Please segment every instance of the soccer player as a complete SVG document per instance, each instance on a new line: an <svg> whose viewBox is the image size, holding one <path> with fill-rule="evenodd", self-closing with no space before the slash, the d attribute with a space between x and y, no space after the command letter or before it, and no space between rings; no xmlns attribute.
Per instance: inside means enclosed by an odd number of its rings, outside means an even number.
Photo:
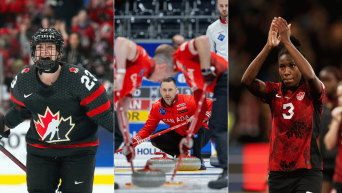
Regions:
<svg viewBox="0 0 342 193"><path fill-rule="evenodd" d="M342 191L342 150L341 146L342 142L342 132L341 128L342 110L342 82L339 82L337 89L338 105L339 106L335 107L331 113L332 117L332 119L329 130L325 136L324 139L325 146L327 150L332 150L336 148L338 148L338 152L336 158L336 165L333 177L333 189L330 193L341 193Z"/></svg>
<svg viewBox="0 0 342 193"><path fill-rule="evenodd" d="M131 41L127 39L122 37L117 37L114 50L116 57L114 72L114 91L119 92L122 100L126 122L128 123L127 112L131 101L133 96L132 94L141 86L143 77L145 77L149 80L153 82L160 82L164 78L168 77L174 70L173 63L172 59L165 57L165 54L158 54L153 58L150 59L145 49ZM121 121L115 114L115 150L118 149L123 140L122 134L119 129L119 125ZM123 152L129 162L134 159L134 151L132 146L125 148L128 150ZM118 96L114 95L114 104L117 102Z"/></svg>
<svg viewBox="0 0 342 193"><path fill-rule="evenodd" d="M228 0L217 0L217 8L220 14L220 16L218 20L217 20L208 27L206 34L209 37L210 41L210 47L212 52L216 51L218 55L224 57L227 62L228 60Z"/></svg>
<svg viewBox="0 0 342 193"><path fill-rule="evenodd" d="M322 161L317 142L319 131L320 117L322 112L324 91L324 86L315 74L311 66L299 49L300 42L291 35L290 26L283 18L278 17L273 20L269 31L268 40L266 45L261 52L252 62L247 69L242 78L242 83L246 85L250 92L261 99L265 103L269 104L272 112L272 128L270 140L270 152L268 168L269 172L269 193L308 192L320 193L322 188ZM278 46L281 41L285 45L278 54L279 70L281 81L277 83L267 82L255 79L263 63L272 49ZM276 36L279 31L279 37Z"/></svg>
<svg viewBox="0 0 342 193"><path fill-rule="evenodd" d="M332 188L333 176L334 172L336 155L338 150L336 149L332 151L328 151L325 146L324 141L325 136L329 130L329 126L332 120L331 112L338 105L337 94L337 86L339 81L342 80L342 75L339 68L332 66L326 66L320 71L319 76L320 80L322 81L325 86L325 95L323 101L323 107L320 127L321 129L319 137L319 145L323 160L323 174L322 193L330 193Z"/></svg>
<svg viewBox="0 0 342 193"><path fill-rule="evenodd" d="M55 192L61 179L61 184L58 191L65 192L92 192L95 166L95 157L99 143L97 132L98 124L113 133L113 112L104 87L97 80L88 70L78 66L62 62L64 39L53 27L49 29L39 29L31 38L31 55L34 65L23 69L15 78L11 84L10 92L13 106L6 115L0 117L0 135L7 138L10 133L9 128L14 128L26 119L31 118L30 127L26 135L27 149L27 188L29 193L48 192Z"/></svg>
<svg viewBox="0 0 342 193"><path fill-rule="evenodd" d="M153 104L153 105L145 125L137 134L133 139L133 143L150 136L156 129L160 121L162 121L171 127L178 125L191 119L194 114L197 107L197 102L196 104L193 95L177 94L178 91L175 78L169 77L162 80L161 83L160 92L163 97ZM172 156L179 156L179 145L180 141L185 135L189 125L185 125L181 127L152 139L151 140L152 145L158 148ZM211 107L212 103L210 99L206 99L207 106L209 107L205 116L204 122L199 130L198 129L197 135L194 140L194 156L200 159L202 164L200 170L207 170L201 157L201 150L209 141L209 129L206 122L209 120L211 113ZM161 130L155 133L163 131Z"/></svg>
<svg viewBox="0 0 342 193"><path fill-rule="evenodd" d="M228 63L225 59L210 51L210 42L207 36L203 35L182 44L174 53L170 54L171 46L165 44L159 45L155 52L156 53L168 53L169 57L172 57L176 66L176 71L183 72L187 83L192 90L194 94L195 101L198 101L202 92L205 83L208 84L207 92L214 93L212 105L212 114L209 122L211 139L216 143L217 152L220 166L223 170L222 174L219 176L218 180L210 182L208 186L215 189L220 189L228 186L227 142L228 134L228 123L227 119L228 115L228 100L227 96L228 92L227 87ZM204 103L200 114L194 132L195 134L201 126L205 115L205 110L208 106ZM184 149L184 151L189 148L189 144L183 143L180 148Z"/></svg>

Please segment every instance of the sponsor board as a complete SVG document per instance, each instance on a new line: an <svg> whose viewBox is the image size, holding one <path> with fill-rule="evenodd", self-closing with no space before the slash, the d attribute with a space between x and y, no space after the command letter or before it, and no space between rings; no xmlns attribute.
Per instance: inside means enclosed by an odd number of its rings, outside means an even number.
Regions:
<svg viewBox="0 0 342 193"><path fill-rule="evenodd" d="M156 155L153 153L158 152L162 152L161 150L155 147L149 142L144 142L137 146L136 145L135 152L135 159L149 159L155 157L161 157L160 155ZM126 157L122 154L124 153L120 152L114 155L115 160L114 161L118 159L119 161L119 159L123 160L122 159L126 160Z"/></svg>
<svg viewBox="0 0 342 193"><path fill-rule="evenodd" d="M145 121L143 122L147 121L149 113L149 111L128 111L127 115L129 120L129 122L138 122Z"/></svg>
<svg viewBox="0 0 342 193"><path fill-rule="evenodd" d="M151 100L149 99L145 99L133 98L131 101L128 109L131 110L150 110L151 108ZM118 104L116 102L115 107L116 110Z"/></svg>

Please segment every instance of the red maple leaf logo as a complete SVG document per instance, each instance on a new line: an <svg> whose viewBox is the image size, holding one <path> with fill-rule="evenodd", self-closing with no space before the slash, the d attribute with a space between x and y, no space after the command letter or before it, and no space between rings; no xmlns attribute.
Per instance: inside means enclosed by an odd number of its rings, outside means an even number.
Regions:
<svg viewBox="0 0 342 193"><path fill-rule="evenodd" d="M53 114L49 108L48 106L46 112L45 110L45 115L43 116L39 114L38 115L39 119L36 123L36 121L34 121L36 128L37 131L41 138L44 138L44 136L48 128L50 123L57 121L59 122L59 112L58 112L55 114Z"/></svg>
<svg viewBox="0 0 342 193"><path fill-rule="evenodd" d="M31 69L28 68L26 68L22 70L22 73L26 73Z"/></svg>
<svg viewBox="0 0 342 193"><path fill-rule="evenodd" d="M79 70L80 69L72 67L69 69L70 71L71 72L77 73Z"/></svg>

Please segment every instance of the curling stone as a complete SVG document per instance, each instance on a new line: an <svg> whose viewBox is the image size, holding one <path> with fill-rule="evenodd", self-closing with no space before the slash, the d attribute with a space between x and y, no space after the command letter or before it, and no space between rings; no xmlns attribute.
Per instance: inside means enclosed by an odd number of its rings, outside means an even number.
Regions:
<svg viewBox="0 0 342 193"><path fill-rule="evenodd" d="M183 158L182 158L179 166L178 171L194 171L200 169L201 165L201 162L199 158L192 156L183 156ZM175 159L175 164L179 163L178 162L178 158Z"/></svg>
<svg viewBox="0 0 342 193"><path fill-rule="evenodd" d="M133 185L140 187L157 187L161 186L166 183L165 182L166 180L165 173L160 170L156 169L150 169L152 168L148 167L154 163L147 163L144 169L134 171L132 175L132 181Z"/></svg>
<svg viewBox="0 0 342 193"><path fill-rule="evenodd" d="M175 167L175 161L168 158L166 154L163 152L156 152L153 154L158 155L163 155L163 157L157 157L149 159L146 163L150 163L149 162L153 163L153 164L149 166L151 169L158 169L165 173L173 171Z"/></svg>
<svg viewBox="0 0 342 193"><path fill-rule="evenodd" d="M217 155L217 153L215 153L215 154L210 156L210 165L216 167L221 167L219 165L219 161Z"/></svg>

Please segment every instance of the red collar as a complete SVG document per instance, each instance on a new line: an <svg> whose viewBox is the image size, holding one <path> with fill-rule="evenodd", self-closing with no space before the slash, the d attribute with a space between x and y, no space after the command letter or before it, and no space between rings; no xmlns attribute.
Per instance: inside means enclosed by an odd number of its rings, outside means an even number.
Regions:
<svg viewBox="0 0 342 193"><path fill-rule="evenodd" d="M178 94L176 94L176 95L173 102L172 101L172 105L170 106L165 102L163 98L161 98L161 105L164 107L171 107L176 103L178 102Z"/></svg>
<svg viewBox="0 0 342 193"><path fill-rule="evenodd" d="M152 58L150 58L150 61L151 67L149 72L146 76L147 79L149 79L153 73L155 69L155 60Z"/></svg>
<svg viewBox="0 0 342 193"><path fill-rule="evenodd" d="M221 23L226 24L228 24L225 19L221 20L221 15L219 18Z"/></svg>

